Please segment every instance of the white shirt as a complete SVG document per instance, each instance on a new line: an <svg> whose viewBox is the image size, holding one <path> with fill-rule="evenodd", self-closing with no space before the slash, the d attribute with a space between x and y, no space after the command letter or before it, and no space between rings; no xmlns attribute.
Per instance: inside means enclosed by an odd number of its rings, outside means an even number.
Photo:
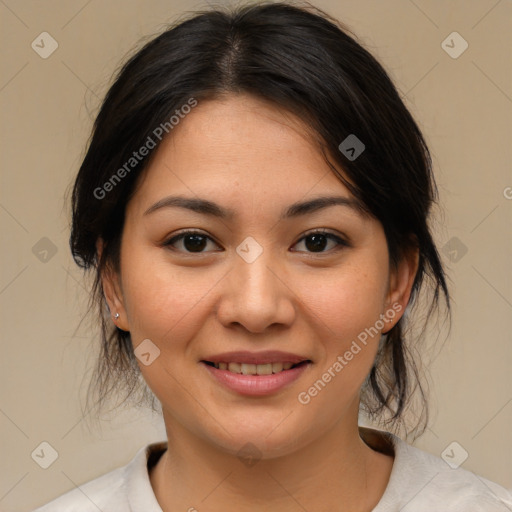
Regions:
<svg viewBox="0 0 512 512"><path fill-rule="evenodd" d="M391 433L359 426L360 435L369 446L381 452L394 454L394 461L389 481L385 491L379 502L372 512L512 512L512 494L504 488L496 484L460 467L453 469L441 458L428 453L410 445ZM140 449L128 464L101 476L70 491L33 512L126 512L163 512L154 494L149 478L148 467L152 468L167 448L167 441L149 444Z"/></svg>

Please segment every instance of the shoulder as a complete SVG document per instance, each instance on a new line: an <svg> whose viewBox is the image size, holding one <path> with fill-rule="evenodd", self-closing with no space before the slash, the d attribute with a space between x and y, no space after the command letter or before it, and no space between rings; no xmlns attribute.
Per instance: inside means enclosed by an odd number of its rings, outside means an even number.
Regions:
<svg viewBox="0 0 512 512"><path fill-rule="evenodd" d="M430 512L434 510L442 510L446 512L506 512L512 510L512 494L501 486L460 467L453 468L441 458L412 446L391 433L383 433L392 444L395 454L395 459L389 481L385 492L374 512L386 512L399 509L405 512Z"/></svg>
<svg viewBox="0 0 512 512"><path fill-rule="evenodd" d="M140 505L148 512L161 512L151 487L147 466L148 458L162 452L167 443L160 442L147 445L141 448L127 465L123 466L75 488L32 512L93 512L113 510L117 512L132 511L135 504Z"/></svg>
<svg viewBox="0 0 512 512"><path fill-rule="evenodd" d="M32 512L96 512L99 510L117 510L122 511L121 505L126 505L123 489L125 478L125 467L122 467L101 476L69 491L52 501Z"/></svg>

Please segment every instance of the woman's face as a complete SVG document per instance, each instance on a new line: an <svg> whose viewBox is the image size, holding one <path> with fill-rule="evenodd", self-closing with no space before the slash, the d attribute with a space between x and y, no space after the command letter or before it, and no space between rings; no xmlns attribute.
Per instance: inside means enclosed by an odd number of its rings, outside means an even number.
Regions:
<svg viewBox="0 0 512 512"><path fill-rule="evenodd" d="M112 311L121 313L116 325L130 332L143 377L162 404L167 430L186 431L230 453L237 453L248 441L258 447L263 457L281 456L315 440L339 423L357 425L360 388L373 364L381 332L387 332L398 320L406 307L416 266L403 262L398 272L390 273L387 242L380 222L359 212L353 196L333 174L298 119L252 97L246 95L199 103L173 130L160 146L128 206L122 240L120 275L104 279L104 288ZM171 197L216 203L200 211L171 203ZM296 207L321 197L342 198L338 204ZM299 363L298 367L280 372L281 364ZM243 371L262 375L241 375L238 363L244 363ZM232 364L216 368L206 362ZM175 238L192 229L196 234ZM315 230L325 231L324 235L310 235Z"/></svg>

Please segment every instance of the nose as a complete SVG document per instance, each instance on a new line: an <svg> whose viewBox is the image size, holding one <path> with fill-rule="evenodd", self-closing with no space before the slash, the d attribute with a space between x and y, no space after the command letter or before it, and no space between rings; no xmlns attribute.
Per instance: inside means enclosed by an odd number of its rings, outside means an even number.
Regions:
<svg viewBox="0 0 512 512"><path fill-rule="evenodd" d="M220 299L217 309L217 317L224 326L230 327L236 324L244 327L252 333L262 333L271 326L288 326L292 324L295 316L294 294L280 265L271 256L266 250L253 262L249 263L239 256L235 256L232 270L227 275L223 281Z"/></svg>

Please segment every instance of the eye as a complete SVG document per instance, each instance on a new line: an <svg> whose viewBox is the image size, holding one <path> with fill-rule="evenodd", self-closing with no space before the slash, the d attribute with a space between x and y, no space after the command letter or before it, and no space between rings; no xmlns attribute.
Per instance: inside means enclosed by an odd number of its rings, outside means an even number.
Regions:
<svg viewBox="0 0 512 512"><path fill-rule="evenodd" d="M199 231L188 230L174 236L162 244L165 246L171 246L176 249L186 253L195 253L212 252L204 250L209 241L218 246L211 237ZM348 247L349 243L332 233L322 230L317 230L307 234L298 241L295 246L304 241L307 252L322 253L329 252L324 250L330 241L333 245L335 250L344 247ZM177 246L178 242L181 246Z"/></svg>
<svg viewBox="0 0 512 512"><path fill-rule="evenodd" d="M329 242L334 243L334 249L337 250L343 247L348 247L349 243L332 233L322 230L317 230L308 234L307 234L297 242L296 246L304 241L307 250L313 252L330 252L324 250L328 243Z"/></svg>
<svg viewBox="0 0 512 512"><path fill-rule="evenodd" d="M176 242L180 242L181 247L174 247L179 250L183 251L183 246L186 250L184 252L195 253L202 253L204 248L206 247L209 241L214 242L211 238L203 233L198 231L193 231L189 230L174 236L163 244L165 246L175 246Z"/></svg>

